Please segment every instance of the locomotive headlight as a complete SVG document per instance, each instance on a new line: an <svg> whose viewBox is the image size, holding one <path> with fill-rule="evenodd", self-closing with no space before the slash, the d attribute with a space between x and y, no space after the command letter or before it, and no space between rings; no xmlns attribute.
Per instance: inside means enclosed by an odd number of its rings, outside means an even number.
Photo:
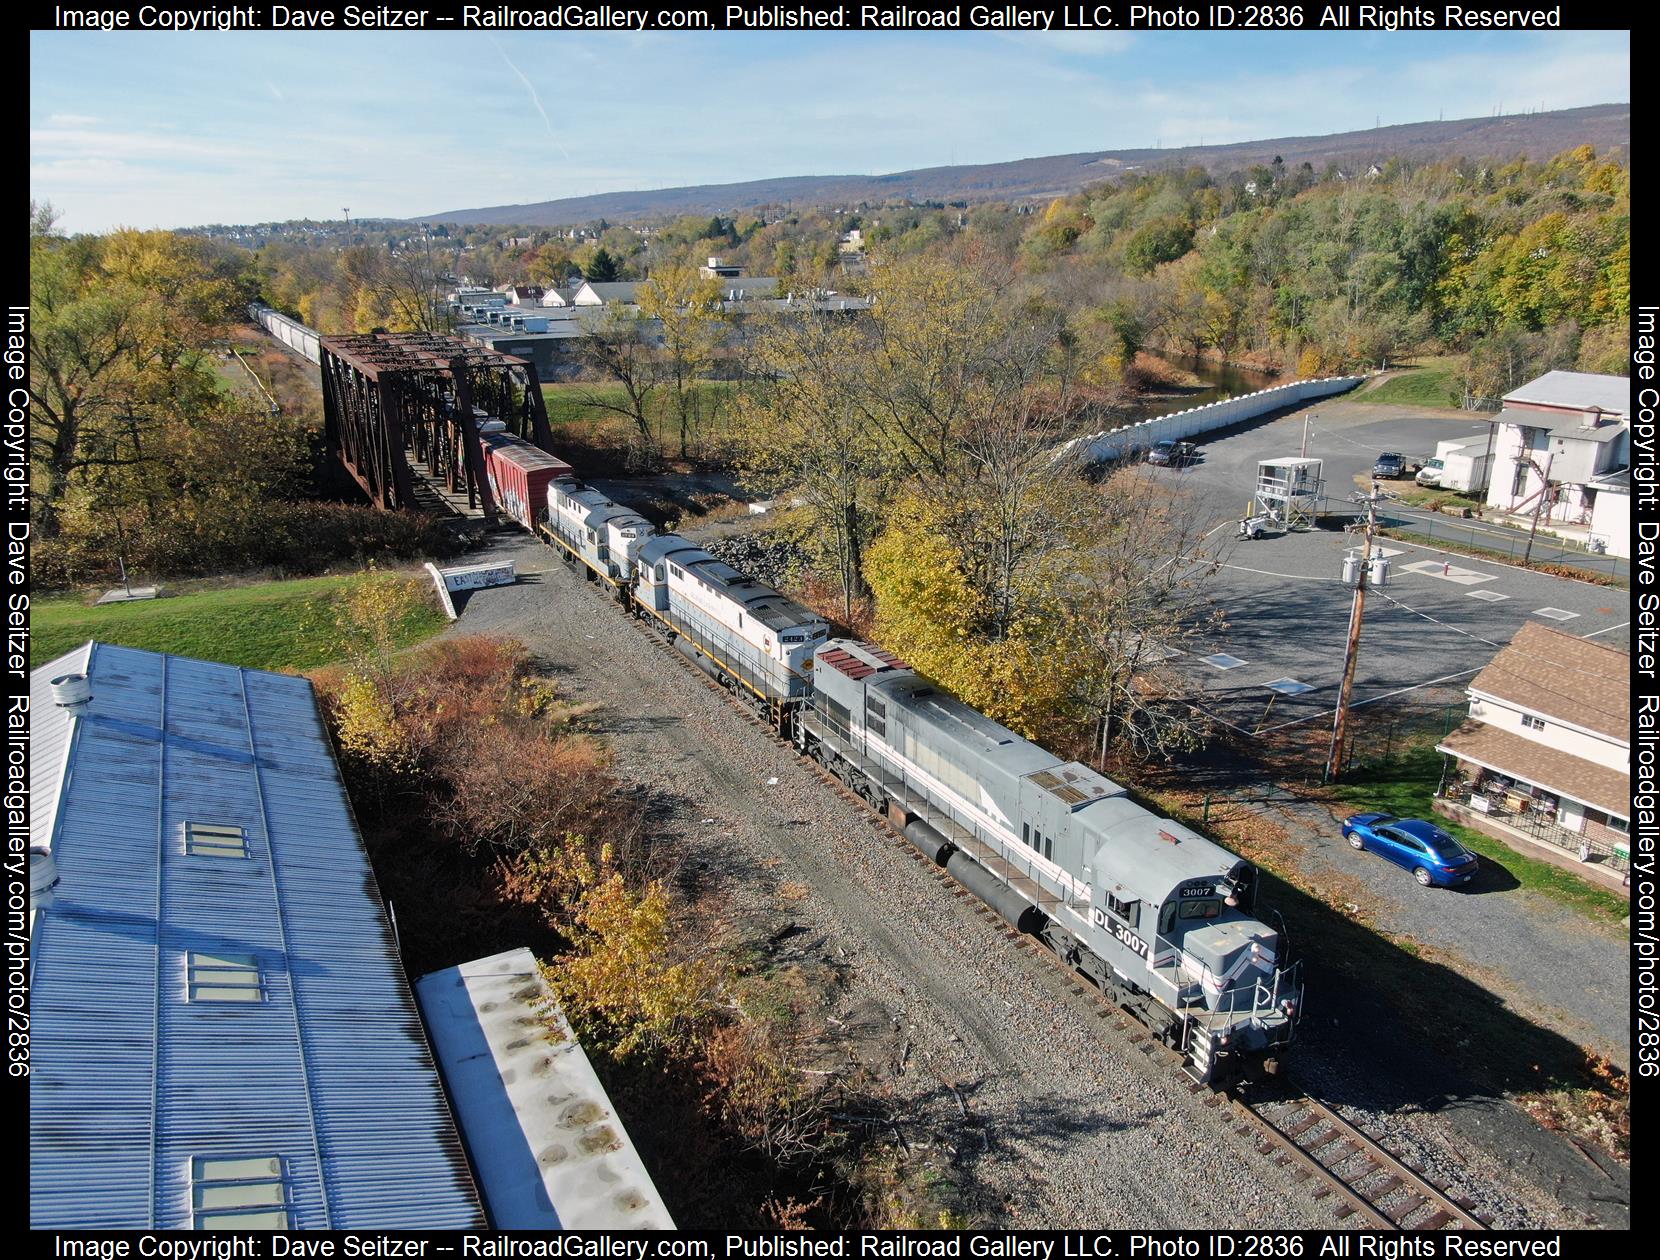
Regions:
<svg viewBox="0 0 1660 1260"><path fill-rule="evenodd" d="M1288 1017L1295 1015L1296 1009L1296 1000L1287 998L1281 1004L1282 1009Z"/></svg>

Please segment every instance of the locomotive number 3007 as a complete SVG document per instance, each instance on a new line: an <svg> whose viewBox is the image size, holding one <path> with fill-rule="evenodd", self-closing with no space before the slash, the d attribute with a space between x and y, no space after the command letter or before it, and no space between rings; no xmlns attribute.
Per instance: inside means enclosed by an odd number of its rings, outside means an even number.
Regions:
<svg viewBox="0 0 1660 1260"><path fill-rule="evenodd" d="M1148 954L1148 947L1146 943L1131 931L1121 925L1113 924L1113 933L1118 940L1140 956L1146 958Z"/></svg>

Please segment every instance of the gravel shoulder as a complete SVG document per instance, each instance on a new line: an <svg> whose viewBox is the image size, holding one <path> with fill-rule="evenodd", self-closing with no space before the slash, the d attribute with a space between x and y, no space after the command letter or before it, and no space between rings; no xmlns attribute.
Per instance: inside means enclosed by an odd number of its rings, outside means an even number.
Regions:
<svg viewBox="0 0 1660 1260"><path fill-rule="evenodd" d="M532 540L503 535L491 543L491 556L516 560L520 584L471 594L452 633L499 633L519 637L574 698L603 705L596 721L612 743L618 775L654 794L659 842L677 846L727 897L729 920L758 945L787 932L796 951L808 950L842 977L833 1019L868 1031L848 1052L874 1071L907 1119L906 1145L936 1151L977 1222L1023 1228L1312 1228L1332 1225L1331 1207L1251 1147L1168 1068L1142 1056L1090 993L1074 993L1063 974L901 845L872 814L834 793L786 748L624 618L599 591Z"/></svg>

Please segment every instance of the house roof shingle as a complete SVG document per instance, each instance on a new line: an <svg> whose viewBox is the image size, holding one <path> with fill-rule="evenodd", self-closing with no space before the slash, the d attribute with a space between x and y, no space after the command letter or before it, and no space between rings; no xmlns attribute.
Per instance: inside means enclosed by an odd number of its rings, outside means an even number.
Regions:
<svg viewBox="0 0 1660 1260"><path fill-rule="evenodd" d="M1629 744L1631 722L1630 697L1631 658L1628 653L1532 622L1523 626L1511 641L1472 681L1470 689Z"/></svg>

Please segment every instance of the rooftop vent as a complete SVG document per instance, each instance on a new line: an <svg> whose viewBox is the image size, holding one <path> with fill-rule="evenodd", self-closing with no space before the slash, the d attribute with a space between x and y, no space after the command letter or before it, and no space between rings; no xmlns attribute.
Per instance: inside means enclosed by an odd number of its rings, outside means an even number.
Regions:
<svg viewBox="0 0 1660 1260"><path fill-rule="evenodd" d="M30 897L33 908L40 911L49 908L55 898L55 890L61 880L49 847L30 847Z"/></svg>
<svg viewBox="0 0 1660 1260"><path fill-rule="evenodd" d="M84 710L92 698L89 679L85 673L75 673L54 677L50 683L54 704L74 714L78 714Z"/></svg>

